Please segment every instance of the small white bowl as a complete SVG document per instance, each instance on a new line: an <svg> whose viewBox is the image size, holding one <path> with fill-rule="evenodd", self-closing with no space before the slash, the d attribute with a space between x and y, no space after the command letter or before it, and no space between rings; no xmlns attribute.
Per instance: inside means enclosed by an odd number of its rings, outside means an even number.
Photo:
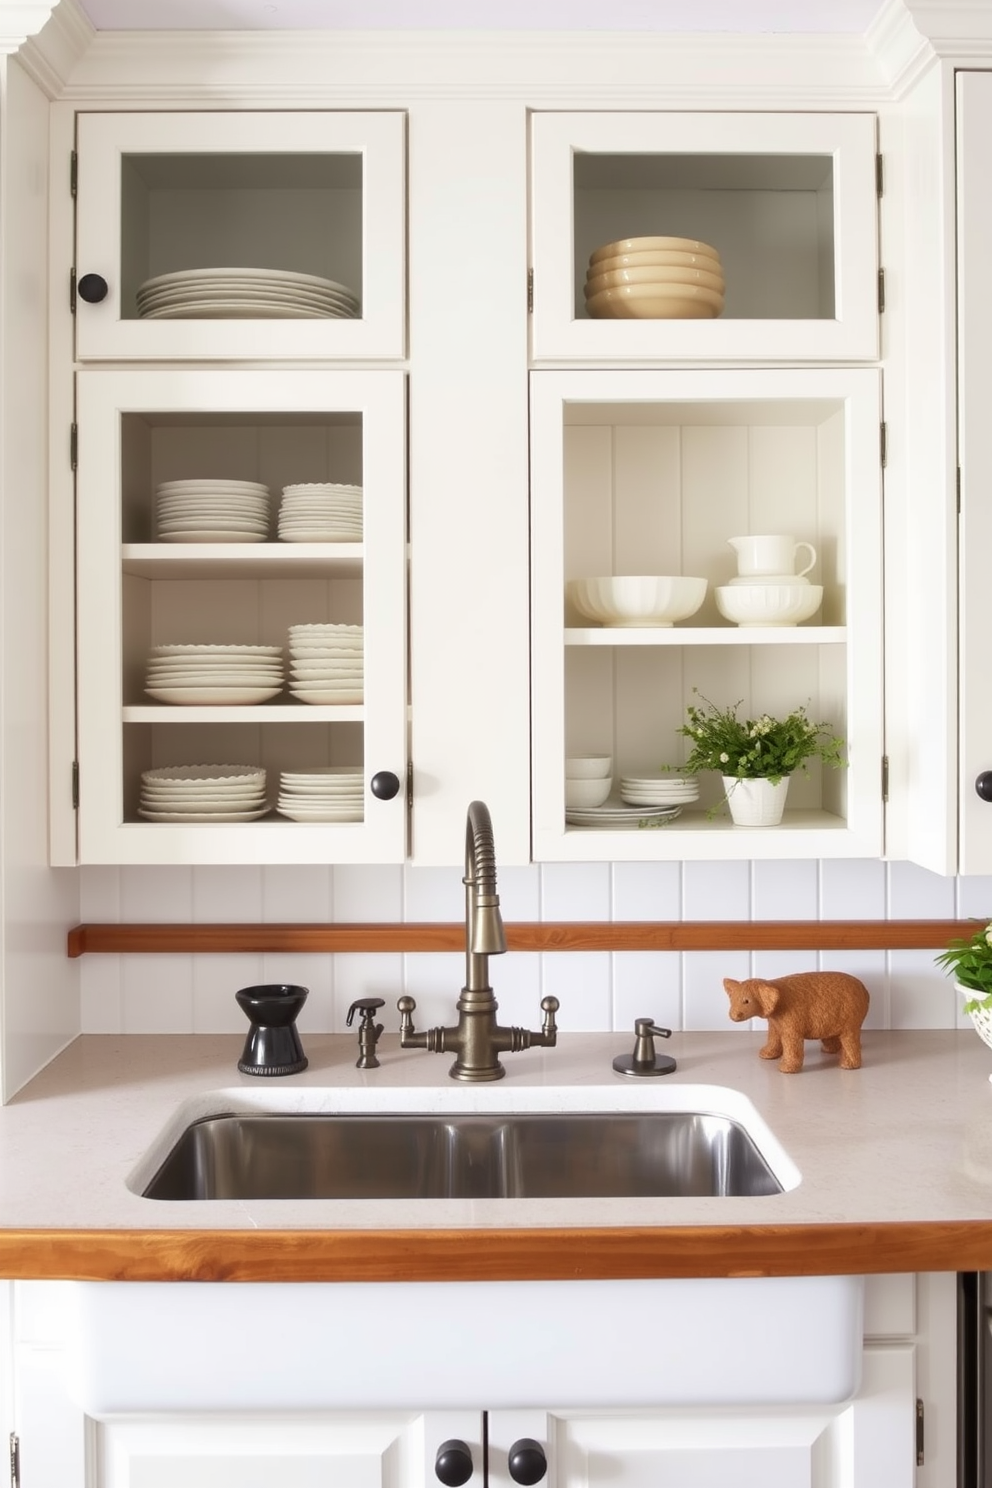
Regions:
<svg viewBox="0 0 992 1488"><path fill-rule="evenodd" d="M819 585L793 583L780 585L762 584L716 587L715 598L718 610L725 618L743 627L777 627L794 626L808 619L816 613L822 602L823 588Z"/></svg>
<svg viewBox="0 0 992 1488"><path fill-rule="evenodd" d="M611 775L612 765L612 756L581 756L565 757L565 776L570 780L593 779L602 779Z"/></svg>
<svg viewBox="0 0 992 1488"><path fill-rule="evenodd" d="M569 808L595 808L601 806L607 799L613 786L611 777L601 778L565 778L565 805Z"/></svg>
<svg viewBox="0 0 992 1488"><path fill-rule="evenodd" d="M603 291L625 285L654 285L665 287L681 284L702 286L722 296L725 289L725 282L722 274L698 268L692 268L657 266L659 267L625 268L588 275L584 287L584 295L587 300Z"/></svg>
<svg viewBox="0 0 992 1488"><path fill-rule="evenodd" d="M567 581L566 595L583 616L610 627L669 627L695 613L705 600L707 580L698 576L639 576L590 577Z"/></svg>

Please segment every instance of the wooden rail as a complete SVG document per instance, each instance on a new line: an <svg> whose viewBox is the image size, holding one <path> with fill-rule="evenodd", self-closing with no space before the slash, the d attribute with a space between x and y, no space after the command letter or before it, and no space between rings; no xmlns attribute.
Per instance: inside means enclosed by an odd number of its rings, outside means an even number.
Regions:
<svg viewBox="0 0 992 1488"><path fill-rule="evenodd" d="M913 920L907 920L618 922L519 922L506 925L508 949L527 951L648 951L801 950L806 951L943 949L951 939L971 937L979 922L972 920ZM87 953L146 954L397 952L461 951L465 944L463 923L386 923L336 924L247 923L201 924L156 923L134 924L80 924L68 931L68 956L74 958Z"/></svg>

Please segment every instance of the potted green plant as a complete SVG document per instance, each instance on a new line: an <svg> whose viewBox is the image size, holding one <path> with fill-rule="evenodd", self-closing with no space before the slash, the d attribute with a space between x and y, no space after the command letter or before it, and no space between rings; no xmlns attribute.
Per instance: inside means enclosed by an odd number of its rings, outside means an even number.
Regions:
<svg viewBox="0 0 992 1488"><path fill-rule="evenodd" d="M950 941L946 950L936 956L936 963L944 968L947 974L952 976L959 991L965 998L964 1011L970 1015L973 1025L985 1043L992 1048L992 923L985 920L969 939L959 938Z"/></svg>
<svg viewBox="0 0 992 1488"><path fill-rule="evenodd" d="M753 719L739 716L741 701L721 709L694 690L704 706L688 705L686 723L677 731L692 743L682 771L688 775L711 769L719 772L723 780L724 798L712 811L718 811L726 800L735 824L755 826L777 825L781 819L790 778L797 770L808 773L808 760L815 759L832 768L842 767L844 740L831 734L826 724L813 722L801 705L781 719L766 714Z"/></svg>

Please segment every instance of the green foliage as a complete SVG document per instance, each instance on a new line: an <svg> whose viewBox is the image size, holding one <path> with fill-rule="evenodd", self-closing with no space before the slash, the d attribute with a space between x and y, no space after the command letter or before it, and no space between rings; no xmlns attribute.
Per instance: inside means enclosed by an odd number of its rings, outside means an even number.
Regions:
<svg viewBox="0 0 992 1488"><path fill-rule="evenodd" d="M951 940L947 949L934 958L959 985L983 994L978 998L971 999L963 1005L967 1012L992 1006L992 924L985 922L970 939L959 939Z"/></svg>
<svg viewBox="0 0 992 1488"><path fill-rule="evenodd" d="M756 719L742 719L738 716L739 702L730 707L719 708L697 693L706 707L687 706L687 723L677 731L690 740L692 747L681 771L689 775L712 769L724 776L746 779L766 778L774 784L797 771L807 774L806 761L817 757L828 767L839 768L845 764L841 754L845 740L831 735L826 724L812 722L801 705L781 720L765 714Z"/></svg>

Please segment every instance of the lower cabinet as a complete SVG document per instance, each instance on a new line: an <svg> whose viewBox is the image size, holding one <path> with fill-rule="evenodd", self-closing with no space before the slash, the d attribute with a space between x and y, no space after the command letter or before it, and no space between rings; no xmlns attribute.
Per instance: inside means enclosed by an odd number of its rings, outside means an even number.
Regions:
<svg viewBox="0 0 992 1488"><path fill-rule="evenodd" d="M954 1276L869 1278L862 1383L855 1399L837 1405L677 1408L602 1411L561 1409L417 1411L375 1410L372 1380L369 1411L169 1412L148 1411L89 1417L74 1400L71 1357L60 1336L57 1290L40 1283L6 1288L12 1316L11 1430L17 1435L21 1488L239 1488L325 1488L435 1488L436 1484L488 1488L537 1483L552 1488L723 1488L796 1488L934 1488L954 1481ZM259 1347L259 1369L293 1370L293 1358L280 1358L277 1336ZM920 1439L919 1401L926 1414L926 1438ZM328 1349L348 1346L344 1340L328 1338Z"/></svg>

